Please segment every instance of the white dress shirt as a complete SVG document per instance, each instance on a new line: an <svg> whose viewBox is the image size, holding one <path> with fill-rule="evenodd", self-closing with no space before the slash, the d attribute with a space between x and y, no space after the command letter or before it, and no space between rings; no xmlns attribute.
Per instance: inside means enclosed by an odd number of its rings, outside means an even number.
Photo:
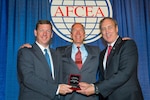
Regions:
<svg viewBox="0 0 150 100"><path fill-rule="evenodd" d="M49 54L51 66L52 78L55 80L54 72L53 61L49 47L49 44L46 48L44 47L36 41L36 44L39 46L45 56L45 52L44 49L47 49L48 54Z"/></svg>
<svg viewBox="0 0 150 100"><path fill-rule="evenodd" d="M108 53L107 55L108 51L108 47L111 46L112 46L112 50L113 48L113 47L119 36L118 36L114 42L110 44L106 44L109 46L107 46L107 50L106 50L103 62L104 71L106 68L107 57Z"/></svg>

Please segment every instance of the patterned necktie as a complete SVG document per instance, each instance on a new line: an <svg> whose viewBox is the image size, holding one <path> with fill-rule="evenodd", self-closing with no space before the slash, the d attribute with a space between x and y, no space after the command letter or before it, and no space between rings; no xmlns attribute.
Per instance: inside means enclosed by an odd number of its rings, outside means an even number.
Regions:
<svg viewBox="0 0 150 100"><path fill-rule="evenodd" d="M109 56L112 48L111 44L110 46L108 46L107 56L107 60Z"/></svg>
<svg viewBox="0 0 150 100"><path fill-rule="evenodd" d="M48 55L47 49L44 49L45 53L45 57L49 66L50 71L51 73L51 66L49 54Z"/></svg>
<svg viewBox="0 0 150 100"><path fill-rule="evenodd" d="M82 61L81 52L79 48L81 47L77 47L78 49L78 51L75 56L75 62L77 65L79 70L80 68L81 70L82 65Z"/></svg>

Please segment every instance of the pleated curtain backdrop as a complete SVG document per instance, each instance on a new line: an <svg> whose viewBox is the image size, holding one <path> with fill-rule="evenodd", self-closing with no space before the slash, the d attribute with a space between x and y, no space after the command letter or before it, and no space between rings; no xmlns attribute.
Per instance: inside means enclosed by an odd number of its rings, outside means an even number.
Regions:
<svg viewBox="0 0 150 100"><path fill-rule="evenodd" d="M31 45L34 41L34 33L33 33L35 26L36 22L40 19L46 19L51 20L50 16L50 12L49 7L50 9L49 1L47 0L0 0L0 48L1 46L0 53L0 100L18 100L19 86L18 87L17 72L16 64L17 56L17 52L20 46L25 43L30 43ZM125 37L129 37L135 40L138 47L139 56L138 71L138 76L142 89L143 94L145 100L150 100L150 83L149 85L150 79L150 35L150 0L110 0L112 6L113 12L113 17L117 20L119 28L119 32L120 36ZM65 41L55 34L54 35L51 47L55 49L58 45L59 46L70 44L70 43ZM101 50L105 48L104 47L101 42L101 39L100 39L92 43L88 43L91 45L95 45L100 46Z"/></svg>

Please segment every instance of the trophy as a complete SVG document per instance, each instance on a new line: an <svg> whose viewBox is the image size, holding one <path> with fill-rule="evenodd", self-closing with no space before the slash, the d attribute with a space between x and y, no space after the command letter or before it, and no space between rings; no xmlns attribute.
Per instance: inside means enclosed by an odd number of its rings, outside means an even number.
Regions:
<svg viewBox="0 0 150 100"><path fill-rule="evenodd" d="M73 90L81 90L79 86L80 79L80 75L76 74L71 74L69 78L69 85L73 86L70 88Z"/></svg>

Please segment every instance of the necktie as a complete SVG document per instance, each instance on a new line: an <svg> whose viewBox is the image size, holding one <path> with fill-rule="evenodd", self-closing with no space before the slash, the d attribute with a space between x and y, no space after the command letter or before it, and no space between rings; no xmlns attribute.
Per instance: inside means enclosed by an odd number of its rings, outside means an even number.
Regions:
<svg viewBox="0 0 150 100"><path fill-rule="evenodd" d="M107 60L109 56L112 48L111 44L110 46L108 46L107 56Z"/></svg>
<svg viewBox="0 0 150 100"><path fill-rule="evenodd" d="M51 66L49 54L48 55L47 49L44 49L45 53L45 57L49 66L50 71L51 73Z"/></svg>
<svg viewBox="0 0 150 100"><path fill-rule="evenodd" d="M80 68L81 70L82 65L82 61L81 52L79 48L81 47L77 47L78 49L78 51L75 56L75 62L77 65L79 70Z"/></svg>

